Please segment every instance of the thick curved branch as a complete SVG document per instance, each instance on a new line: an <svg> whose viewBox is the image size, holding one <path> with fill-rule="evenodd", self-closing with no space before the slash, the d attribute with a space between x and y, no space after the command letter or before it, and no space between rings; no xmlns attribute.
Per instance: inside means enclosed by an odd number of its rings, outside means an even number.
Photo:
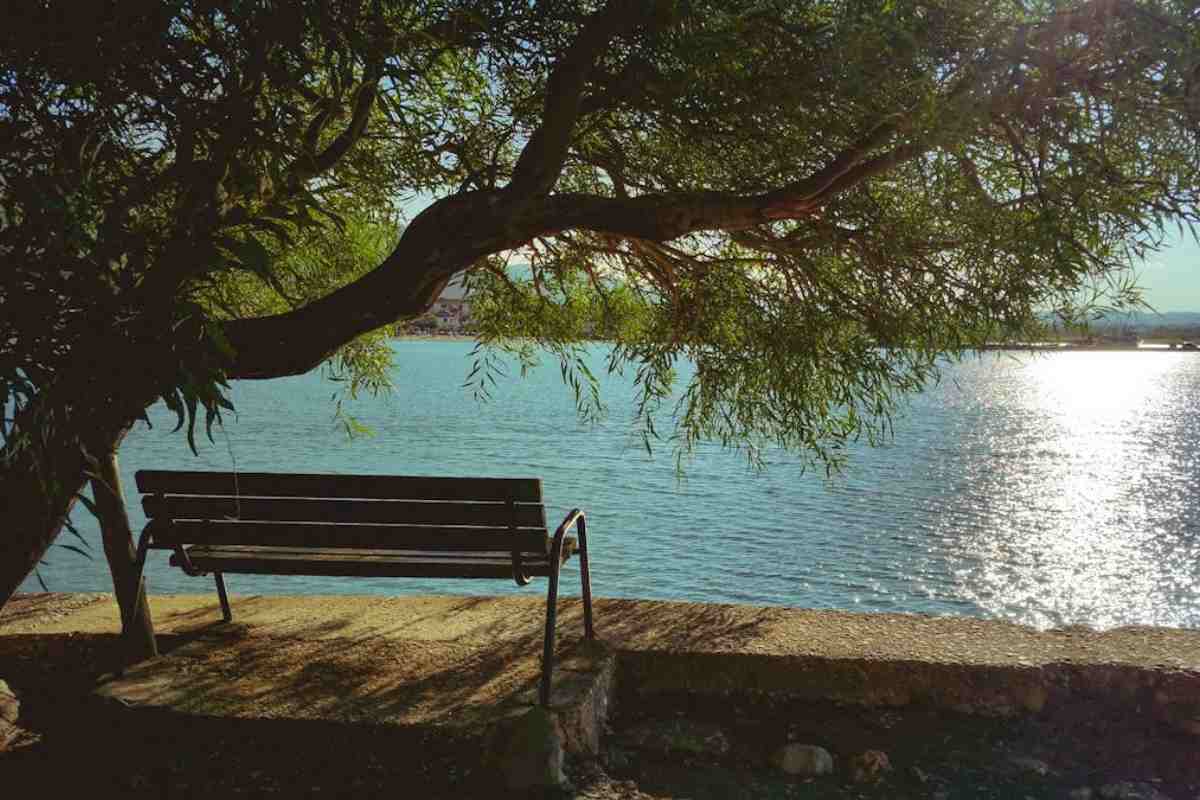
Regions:
<svg viewBox="0 0 1200 800"><path fill-rule="evenodd" d="M742 195L713 192L650 194L629 198L576 194L557 194L546 198L535 208L537 235L550 235L567 229L580 229L659 242L702 231L737 231L784 219L800 219L814 214L835 195L918 156L927 150L929 145L911 142L874 158L858 162L848 169L839 168L832 179L823 170L811 179L760 194Z"/></svg>
<svg viewBox="0 0 1200 800"><path fill-rule="evenodd" d="M483 190L459 194L434 204L419 215L405 232L393 253L366 276L304 307L281 315L226 322L224 332L237 355L227 371L232 378L265 378L304 373L316 367L342 345L360 335L400 319L416 317L430 308L453 275L472 266L485 256L521 246L534 238L579 229L659 243L698 231L737 231L780 219L798 218L813 214L833 195L924 151L916 145L906 145L843 171L831 183L822 179L820 191L808 191L807 183L749 196L710 192L644 195L620 198L580 194L558 194L537 199L515 212L505 192Z"/></svg>
<svg viewBox="0 0 1200 800"><path fill-rule="evenodd" d="M590 17L571 46L555 65L548 79L542 123L534 132L520 154L510 183L505 189L513 196L524 198L545 194L553 187L565 163L572 134L582 108L583 90L597 60L615 36L634 28L654 12L656 4L638 0L611 0L599 11Z"/></svg>
<svg viewBox="0 0 1200 800"><path fill-rule="evenodd" d="M529 239L510 226L500 194L494 190L462 193L436 202L416 217L405 231L393 252L377 267L359 279L299 309L272 316L224 322L223 331L236 354L226 369L229 378L268 378L305 373L319 365L343 345L358 336L398 320L416 317L430 308L452 276L476 263L483 256L519 246Z"/></svg>

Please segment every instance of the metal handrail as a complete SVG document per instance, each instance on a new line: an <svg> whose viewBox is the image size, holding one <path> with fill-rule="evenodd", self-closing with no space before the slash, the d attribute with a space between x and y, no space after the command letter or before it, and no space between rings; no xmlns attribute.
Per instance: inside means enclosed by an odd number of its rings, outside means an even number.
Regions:
<svg viewBox="0 0 1200 800"><path fill-rule="evenodd" d="M589 641L595 638L594 630L585 516L581 509L573 509L558 527L551 542L549 586L548 590L546 627L544 640L542 678L539 690L539 701L542 706L549 707L557 616L557 600L559 576L562 562L561 553L566 532L574 527L578 532L585 636Z"/></svg>

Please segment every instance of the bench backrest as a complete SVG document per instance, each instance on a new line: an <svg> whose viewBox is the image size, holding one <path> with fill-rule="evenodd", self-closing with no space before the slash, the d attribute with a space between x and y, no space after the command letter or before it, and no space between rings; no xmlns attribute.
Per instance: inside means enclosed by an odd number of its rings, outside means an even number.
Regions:
<svg viewBox="0 0 1200 800"><path fill-rule="evenodd" d="M143 496L143 508L153 527L152 547L171 548L181 545L222 544L377 549L401 549L546 554L549 540L539 478L456 478L368 475L332 475L143 470L136 473L136 483Z"/></svg>

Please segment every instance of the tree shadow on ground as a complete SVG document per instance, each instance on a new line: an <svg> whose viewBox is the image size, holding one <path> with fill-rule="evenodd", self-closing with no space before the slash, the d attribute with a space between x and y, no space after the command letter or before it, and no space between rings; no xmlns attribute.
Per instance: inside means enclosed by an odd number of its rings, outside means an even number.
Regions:
<svg viewBox="0 0 1200 800"><path fill-rule="evenodd" d="M13 634L0 637L0 670L22 699L21 724L34 732L21 746L0 756L0 772L58 791L102 788L115 794L185 796L250 786L289 793L333 792L369 796L402 787L421 796L464 796L465 787L482 778L479 768L489 722L520 709L537 695L544 617L493 617L473 629L471 643L403 639L392 626L364 627L350 615L290 621L281 634L266 625L221 622L214 603L171 614L170 632L159 634L160 658L126 666L118 634ZM560 632L573 624L578 631L560 638L556 653L565 663L579 661L582 611L564 601ZM96 688L131 680L143 688L132 695L133 706L95 697ZM464 596L440 610L448 617L469 615L492 601ZM252 612L254 598L241 598L234 611Z"/></svg>
<svg viewBox="0 0 1200 800"><path fill-rule="evenodd" d="M777 621L779 613L773 609L693 603L658 603L636 600L605 599L597 607L597 630L599 635L622 646L679 652L695 651L738 651L763 635L764 627Z"/></svg>

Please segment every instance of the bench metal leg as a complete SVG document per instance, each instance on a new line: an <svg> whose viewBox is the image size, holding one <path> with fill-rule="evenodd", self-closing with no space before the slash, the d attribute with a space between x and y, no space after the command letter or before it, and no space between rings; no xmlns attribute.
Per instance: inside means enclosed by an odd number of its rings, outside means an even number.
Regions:
<svg viewBox="0 0 1200 800"><path fill-rule="evenodd" d="M213 572L219 599L221 605L224 621L228 622L232 621L232 614L222 573L218 572Z"/></svg>
<svg viewBox="0 0 1200 800"><path fill-rule="evenodd" d="M546 621L542 665L542 675L539 690L539 703L544 707L549 707L550 701L556 628L557 606L557 597L560 567L560 543L556 542L552 548L551 557L551 571L547 599Z"/></svg>
<svg viewBox="0 0 1200 800"><path fill-rule="evenodd" d="M583 512L577 509L569 513L557 530L551 544L550 557L550 569L542 666L542 675L539 690L539 702L544 707L549 707L552 682L554 650L556 633L558 588L562 559L561 554L565 532L573 526L578 530L585 633L587 639L594 639L590 575L586 538L586 525Z"/></svg>
<svg viewBox="0 0 1200 800"><path fill-rule="evenodd" d="M578 519L577 526L579 541L580 563L582 597L584 608L585 637L590 640L595 638L593 618L590 573L586 533L586 523L582 514Z"/></svg>

